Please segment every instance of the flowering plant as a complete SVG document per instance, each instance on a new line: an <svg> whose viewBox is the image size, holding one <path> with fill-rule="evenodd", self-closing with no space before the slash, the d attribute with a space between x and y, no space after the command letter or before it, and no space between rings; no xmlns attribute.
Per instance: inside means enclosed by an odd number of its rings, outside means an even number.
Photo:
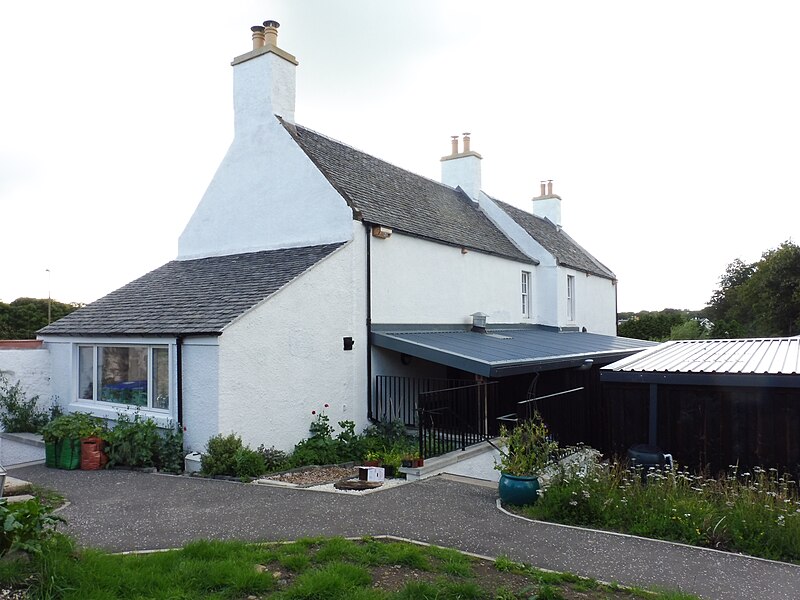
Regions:
<svg viewBox="0 0 800 600"><path fill-rule="evenodd" d="M495 469L512 476L533 477L539 476L544 468L551 460L551 456L558 448L557 442L553 441L546 426L539 413L535 412L529 420L520 423L510 431L505 426L501 426L500 435L502 444L506 447L502 450L499 462L495 464Z"/></svg>

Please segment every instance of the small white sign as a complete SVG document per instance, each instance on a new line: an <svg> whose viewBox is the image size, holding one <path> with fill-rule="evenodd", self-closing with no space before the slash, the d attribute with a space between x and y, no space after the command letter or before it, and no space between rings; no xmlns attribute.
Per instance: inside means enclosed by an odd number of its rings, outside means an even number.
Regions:
<svg viewBox="0 0 800 600"><path fill-rule="evenodd" d="M359 480L371 482L383 482L385 477L385 472L383 467L359 467Z"/></svg>

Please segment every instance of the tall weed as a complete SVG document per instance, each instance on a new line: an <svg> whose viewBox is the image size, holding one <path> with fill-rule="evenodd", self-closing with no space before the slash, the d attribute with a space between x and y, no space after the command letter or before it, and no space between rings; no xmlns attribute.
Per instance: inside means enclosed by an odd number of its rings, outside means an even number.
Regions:
<svg viewBox="0 0 800 600"><path fill-rule="evenodd" d="M788 476L780 476L776 470L755 469L751 472L741 473L733 466L727 475L715 478L678 469L666 470L650 470L643 481L640 472L634 472L620 462L609 466L597 465L587 471L564 470L553 479L536 504L523 509L524 513L534 518L581 526L587 526L736 552L741 552L770 559L800 562L800 495L797 483Z"/></svg>
<svg viewBox="0 0 800 600"><path fill-rule="evenodd" d="M0 425L5 432L24 432L37 433L50 419L48 412L38 407L39 396L36 395L28 398L19 381L12 385L6 376L0 373Z"/></svg>

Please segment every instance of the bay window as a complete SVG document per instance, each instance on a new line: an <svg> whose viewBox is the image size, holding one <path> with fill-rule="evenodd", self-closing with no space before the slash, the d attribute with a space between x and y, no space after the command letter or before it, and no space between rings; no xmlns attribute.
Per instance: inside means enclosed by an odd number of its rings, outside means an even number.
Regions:
<svg viewBox="0 0 800 600"><path fill-rule="evenodd" d="M80 345L78 349L78 399L112 404L116 404L146 409L170 410L169 360L169 348L165 346Z"/></svg>

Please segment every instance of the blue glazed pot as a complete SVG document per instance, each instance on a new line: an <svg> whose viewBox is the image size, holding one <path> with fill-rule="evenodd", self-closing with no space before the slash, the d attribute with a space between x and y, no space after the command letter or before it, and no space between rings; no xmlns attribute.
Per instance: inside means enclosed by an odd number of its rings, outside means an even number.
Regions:
<svg viewBox="0 0 800 600"><path fill-rule="evenodd" d="M533 504L538 498L540 486L538 477L532 476L518 476L502 473L499 482L499 493L501 501L505 504L520 505L526 505Z"/></svg>

